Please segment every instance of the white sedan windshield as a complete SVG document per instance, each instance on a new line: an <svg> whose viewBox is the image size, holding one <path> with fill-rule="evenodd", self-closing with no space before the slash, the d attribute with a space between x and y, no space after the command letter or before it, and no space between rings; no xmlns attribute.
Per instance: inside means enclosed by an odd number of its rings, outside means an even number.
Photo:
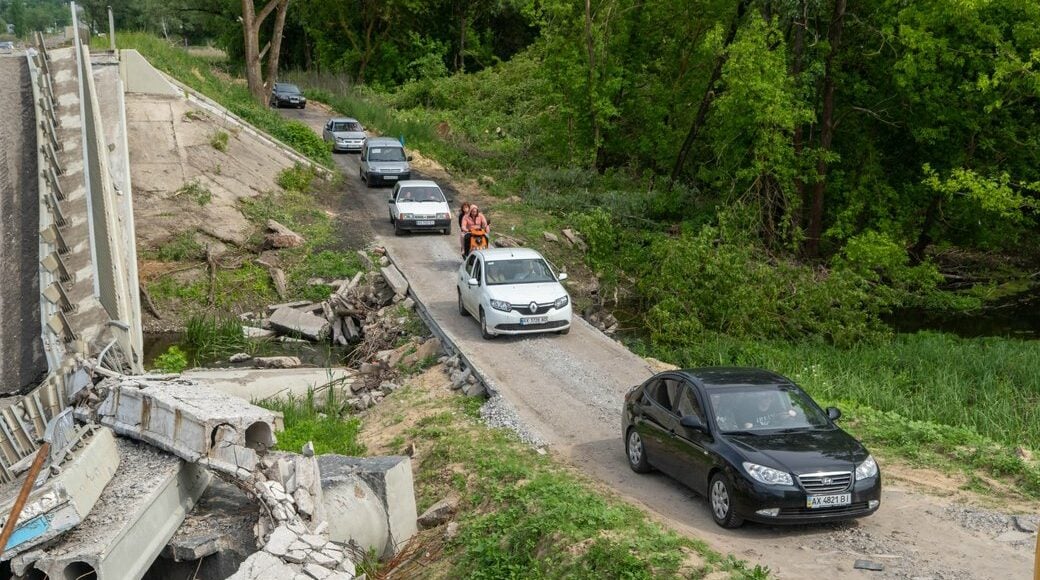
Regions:
<svg viewBox="0 0 1040 580"><path fill-rule="evenodd" d="M530 259L520 259L488 261L486 265L486 280L489 285L495 285L554 282L556 279L548 265L544 260L536 258Z"/></svg>

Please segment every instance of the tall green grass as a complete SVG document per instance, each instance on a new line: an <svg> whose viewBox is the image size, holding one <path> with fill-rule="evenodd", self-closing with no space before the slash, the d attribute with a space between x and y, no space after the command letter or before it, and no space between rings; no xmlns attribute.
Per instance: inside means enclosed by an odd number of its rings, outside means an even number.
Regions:
<svg viewBox="0 0 1040 580"><path fill-rule="evenodd" d="M231 316L220 316L204 315L191 317L187 322L183 339L183 344L189 352L194 364L198 364L215 360L239 352L248 350L254 346L243 334L241 321Z"/></svg>
<svg viewBox="0 0 1040 580"><path fill-rule="evenodd" d="M355 456L365 455L365 446L358 441L361 423L358 417L341 417L342 402L337 397L336 389L330 387L318 398L312 389L305 397L297 398L261 400L256 403L262 406L283 413L284 431L277 434L277 448L286 451L299 452L308 441L313 442L316 454L327 454L331 453Z"/></svg>
<svg viewBox="0 0 1040 580"><path fill-rule="evenodd" d="M285 119L274 110L254 100L243 81L214 73L214 60L190 54L185 50L151 34L139 32L120 32L117 36L117 43L121 49L137 49L152 65L217 102L239 117L283 142L303 155L324 166L332 166L331 149L308 127L302 123Z"/></svg>
<svg viewBox="0 0 1040 580"><path fill-rule="evenodd" d="M896 336L884 341L840 348L820 342L743 341L715 335L697 346L679 350L654 351L649 353L684 366L733 365L759 366L776 370L792 378L815 397L831 400L850 400L878 410L897 412L910 419L967 428L1008 445L1026 445L1035 449L1040 448L1040 346L1036 342L997 338L966 339L943 333L923 332Z"/></svg>

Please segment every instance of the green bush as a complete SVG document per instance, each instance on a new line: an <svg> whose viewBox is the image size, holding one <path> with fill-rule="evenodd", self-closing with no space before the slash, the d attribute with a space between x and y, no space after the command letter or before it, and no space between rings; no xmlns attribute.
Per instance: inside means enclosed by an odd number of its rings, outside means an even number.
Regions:
<svg viewBox="0 0 1040 580"><path fill-rule="evenodd" d="M218 130L212 135L210 142L213 148L221 152L225 152L228 150L229 140L229 135L226 131Z"/></svg>
<svg viewBox="0 0 1040 580"><path fill-rule="evenodd" d="M188 367L188 361L187 354L175 345L169 347L165 352L157 357L154 362L155 368L160 371L166 373L180 373Z"/></svg>

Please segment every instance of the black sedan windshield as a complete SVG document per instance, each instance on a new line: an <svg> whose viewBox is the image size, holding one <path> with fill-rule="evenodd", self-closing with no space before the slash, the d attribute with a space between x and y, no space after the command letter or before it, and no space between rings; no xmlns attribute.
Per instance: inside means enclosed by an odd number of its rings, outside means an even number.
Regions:
<svg viewBox="0 0 1040 580"><path fill-rule="evenodd" d="M750 386L709 389L709 397L719 428L723 433L785 430L805 430L831 427L831 423L821 409L806 395L799 390L789 386Z"/></svg>
<svg viewBox="0 0 1040 580"><path fill-rule="evenodd" d="M289 94L299 94L301 93L300 89L296 86L291 84L279 84L277 90L282 93Z"/></svg>
<svg viewBox="0 0 1040 580"><path fill-rule="evenodd" d="M519 259L492 261L487 261L487 284L494 285L554 282L556 279L548 265L544 260L533 258L531 259Z"/></svg>

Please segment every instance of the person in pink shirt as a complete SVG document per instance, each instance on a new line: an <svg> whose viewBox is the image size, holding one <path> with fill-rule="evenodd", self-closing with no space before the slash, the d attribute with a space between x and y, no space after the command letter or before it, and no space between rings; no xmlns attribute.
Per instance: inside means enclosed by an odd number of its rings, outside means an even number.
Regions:
<svg viewBox="0 0 1040 580"><path fill-rule="evenodd" d="M464 248L463 259L468 255L470 235L471 231L478 229L483 230L486 236L489 232L489 224L485 216L480 212L479 207L475 204L471 204L469 211L462 219L461 230L464 234L463 244Z"/></svg>

